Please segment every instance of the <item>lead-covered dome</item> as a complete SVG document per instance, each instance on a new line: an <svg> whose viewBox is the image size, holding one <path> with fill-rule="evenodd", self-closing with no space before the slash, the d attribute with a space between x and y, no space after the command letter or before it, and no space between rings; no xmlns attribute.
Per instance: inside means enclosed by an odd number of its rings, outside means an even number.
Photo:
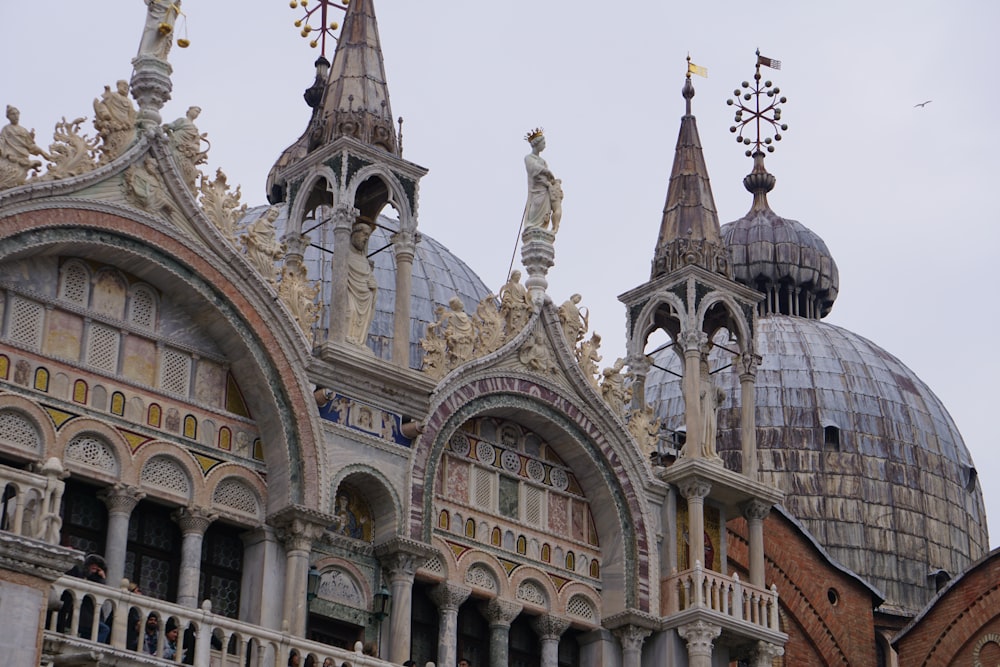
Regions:
<svg viewBox="0 0 1000 667"><path fill-rule="evenodd" d="M722 239L729 249L733 276L737 281L754 288L766 295L764 312L775 312L812 318L821 318L831 310L839 289L839 275L836 263L822 238L797 221L781 217L769 208L766 196L774 187L776 178L763 168L763 153L756 153L754 170L744 178L744 187L754 195L753 206L743 218L723 225L721 229Z"/></svg>
<svg viewBox="0 0 1000 667"><path fill-rule="evenodd" d="M952 418L936 395L902 362L867 339L841 328L813 319L770 314L759 319L758 346L763 359L756 381L757 440L763 481L771 481L786 494L784 504L834 557L885 593L887 608L914 614L935 595L935 573L958 573L989 550L983 498L972 459ZM718 417L718 449L730 468L740 469L739 376L721 348L712 352L713 379L727 394ZM647 378L646 395L670 429L684 430L684 407L679 378L654 367ZM677 372L680 366L675 355L665 350L654 364Z"/></svg>

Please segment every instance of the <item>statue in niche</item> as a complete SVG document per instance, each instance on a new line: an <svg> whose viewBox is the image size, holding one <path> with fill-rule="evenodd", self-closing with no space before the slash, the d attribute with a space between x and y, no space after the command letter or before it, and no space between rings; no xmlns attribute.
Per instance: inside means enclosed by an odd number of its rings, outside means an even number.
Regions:
<svg viewBox="0 0 1000 667"><path fill-rule="evenodd" d="M528 321L533 309L526 289L520 282L522 272L515 270L510 274L509 281L500 289L500 314L506 324L506 340L512 338L524 328Z"/></svg>
<svg viewBox="0 0 1000 667"><path fill-rule="evenodd" d="M7 104L6 114L9 124L0 129L0 190L24 184L30 172L38 173L43 165L41 161L31 159L37 155L51 161L52 157L35 143L35 131L26 129L19 124L20 114L19 109Z"/></svg>
<svg viewBox="0 0 1000 667"><path fill-rule="evenodd" d="M488 354L498 349L503 341L504 322L497 308L497 300L495 295L490 294L479 302L476 310L474 324L476 332L475 348L482 355Z"/></svg>
<svg viewBox="0 0 1000 667"><path fill-rule="evenodd" d="M701 376L700 405L703 441L701 451L702 457L713 460L720 460L716 447L718 419L718 409L725 397L725 392L714 384L710 377L707 364L702 362Z"/></svg>
<svg viewBox="0 0 1000 667"><path fill-rule="evenodd" d="M279 296L292 313L294 318L304 333L308 334L318 318L318 308L315 301L320 289L318 284L310 284L307 275L307 270L304 264L298 263L290 264L286 262L282 272L282 278L278 288Z"/></svg>
<svg viewBox="0 0 1000 667"><path fill-rule="evenodd" d="M561 206L562 192L561 187L549 169L547 164L540 154L546 146L544 136L541 128L537 128L525 136L531 147L531 152L524 158L527 175L528 195L522 220L522 226L526 229L533 227L545 228L552 222L553 206L553 197L557 199L561 218ZM552 189L555 184L555 193Z"/></svg>
<svg viewBox="0 0 1000 667"><path fill-rule="evenodd" d="M131 143L135 135L136 119L136 110L128 94L130 85L124 80L118 80L114 92L107 84L101 97L93 101L95 115L93 123L101 142L98 164L106 164L122 154Z"/></svg>
<svg viewBox="0 0 1000 667"><path fill-rule="evenodd" d="M449 301L449 311L442 311L440 323L443 331L447 348L448 368L454 368L473 358L473 354L475 335L471 319L465 311L463 301L457 296L453 296Z"/></svg>
<svg viewBox="0 0 1000 667"><path fill-rule="evenodd" d="M597 353L601 343L601 338L599 334L595 332L589 339L582 341L577 349L577 359L584 374L594 389L599 391L598 379L599 369L598 364L603 358Z"/></svg>
<svg viewBox="0 0 1000 667"><path fill-rule="evenodd" d="M581 341L589 325L589 318L586 312L581 312L578 306L582 298L580 294L574 294L558 308L558 313L565 337L570 346L575 348L577 343Z"/></svg>
<svg viewBox="0 0 1000 667"><path fill-rule="evenodd" d="M86 173L94 168L99 138L90 138L80 134L79 129L85 118L81 117L69 122L63 117L61 121L55 125L54 140L49 148L50 162L47 172L41 180L54 180L72 177Z"/></svg>
<svg viewBox="0 0 1000 667"><path fill-rule="evenodd" d="M602 373L603 377L600 386L602 397L605 401L619 417L624 418L627 404L631 399L631 390L625 386L625 377L622 371L624 364L624 359L618 358L612 367L604 369Z"/></svg>
<svg viewBox="0 0 1000 667"><path fill-rule="evenodd" d="M165 61L172 45L174 24L180 12L180 0L145 0L147 8L147 16L138 52L137 58L152 57Z"/></svg>
<svg viewBox="0 0 1000 667"><path fill-rule="evenodd" d="M368 242L374 227L370 223L356 222L352 230L347 266L348 322L346 337L347 342L367 349L367 338L374 316L377 290L378 286L373 273L373 261L367 257Z"/></svg>
<svg viewBox="0 0 1000 667"><path fill-rule="evenodd" d="M185 116L165 125L164 129L168 136L170 148L177 160L186 184L191 192L195 192L197 178L199 174L198 165L205 163L207 159L207 151L201 151L201 144L203 140L207 143L207 133L200 133L194 122L202 112L199 106L190 106Z"/></svg>
<svg viewBox="0 0 1000 667"><path fill-rule="evenodd" d="M278 207L272 206L262 215L247 227L246 232L240 239L249 262L265 280L274 285L276 278L275 262L285 253L285 245L276 240L275 223L280 213Z"/></svg>

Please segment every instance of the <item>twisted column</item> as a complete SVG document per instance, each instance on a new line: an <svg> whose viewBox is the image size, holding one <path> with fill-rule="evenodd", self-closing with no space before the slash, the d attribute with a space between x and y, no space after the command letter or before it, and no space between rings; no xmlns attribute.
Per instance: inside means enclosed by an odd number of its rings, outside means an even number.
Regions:
<svg viewBox="0 0 1000 667"><path fill-rule="evenodd" d="M117 587L124 576L130 515L140 500L147 494L136 487L128 486L120 482L98 493L98 498L104 502L108 509L108 523L104 557L108 567L105 578L109 584Z"/></svg>
<svg viewBox="0 0 1000 667"><path fill-rule="evenodd" d="M490 625L490 667L509 667L509 637L510 625L520 613L523 607L520 603L494 598L481 605L480 609Z"/></svg>
<svg viewBox="0 0 1000 667"><path fill-rule="evenodd" d="M465 586L449 583L441 583L430 590L430 597L438 608L440 613L438 646L438 667L455 667L457 658L457 639L458 633L457 622L459 606L471 595L471 589Z"/></svg>
<svg viewBox="0 0 1000 667"><path fill-rule="evenodd" d="M533 629L540 639L541 647L541 667L558 667L558 647L561 636L569 626L569 621L549 614L545 614L534 618L531 623Z"/></svg>

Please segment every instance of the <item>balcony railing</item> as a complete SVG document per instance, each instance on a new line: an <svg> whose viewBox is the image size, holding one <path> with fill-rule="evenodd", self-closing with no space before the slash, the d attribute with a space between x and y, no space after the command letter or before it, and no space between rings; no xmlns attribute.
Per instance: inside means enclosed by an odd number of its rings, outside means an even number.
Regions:
<svg viewBox="0 0 1000 667"><path fill-rule="evenodd" d="M58 459L52 458L42 468L40 474L0 465L0 530L54 544L58 543L61 524L60 506L64 488L64 471Z"/></svg>
<svg viewBox="0 0 1000 667"><path fill-rule="evenodd" d="M695 568L674 574L667 579L665 589L668 615L675 614L691 609L700 609L723 615L733 620L752 624L768 630L780 632L778 616L778 594L775 585L768 589L741 582L737 573L730 576L704 569L697 561Z"/></svg>
<svg viewBox="0 0 1000 667"><path fill-rule="evenodd" d="M392 667L391 663L362 653L360 643L351 651L308 640L285 633L264 628L212 613L208 600L198 610L69 576L63 576L53 584L56 592L63 602L62 608L50 613L45 633L46 645L67 653L93 652L113 653L120 657L118 664L128 664L128 656L134 656L137 662L160 664L168 663L186 664L198 667L285 667L290 664L293 653L299 655L298 666L323 667L329 657L335 667ZM147 619L152 614L158 621L153 653L149 653L144 639ZM179 630L173 657L169 656L166 627L174 624ZM90 619L88 627L80 627L81 617Z"/></svg>

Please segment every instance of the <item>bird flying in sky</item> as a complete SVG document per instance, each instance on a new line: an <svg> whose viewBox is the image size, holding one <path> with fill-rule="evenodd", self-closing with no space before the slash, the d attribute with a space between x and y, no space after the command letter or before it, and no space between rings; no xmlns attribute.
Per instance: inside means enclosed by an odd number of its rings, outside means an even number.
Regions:
<svg viewBox="0 0 1000 667"><path fill-rule="evenodd" d="M928 104L932 102L932 100L928 100L914 105L914 108L920 107L921 108L925 107Z"/></svg>

